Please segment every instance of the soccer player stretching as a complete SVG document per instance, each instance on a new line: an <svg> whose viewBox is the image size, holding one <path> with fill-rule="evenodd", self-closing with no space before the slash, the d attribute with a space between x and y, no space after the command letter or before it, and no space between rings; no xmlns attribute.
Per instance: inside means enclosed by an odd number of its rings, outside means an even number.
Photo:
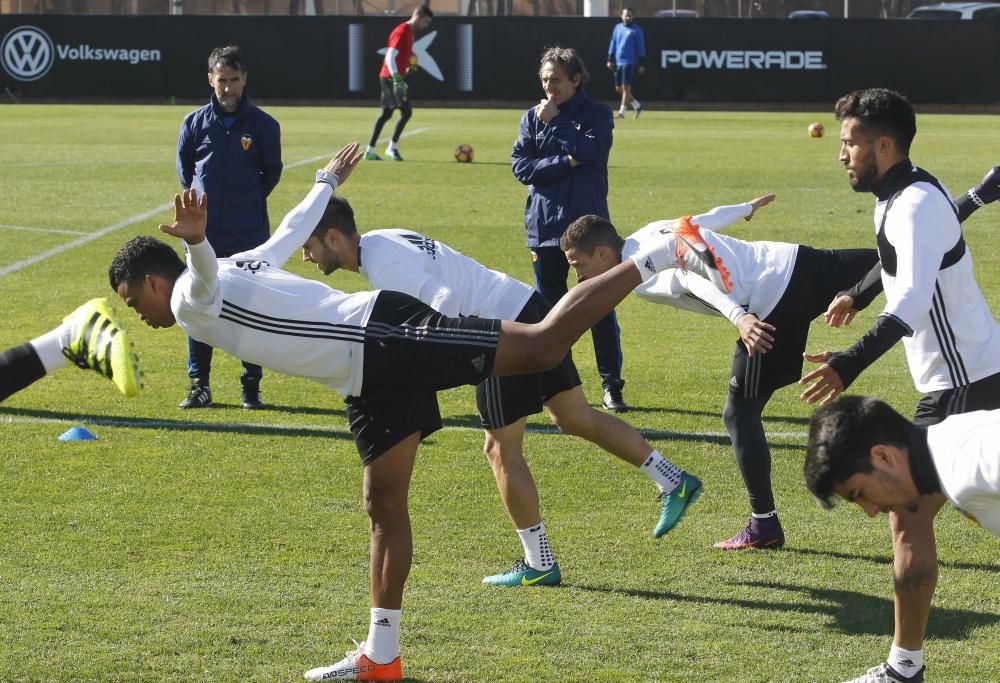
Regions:
<svg viewBox="0 0 1000 683"><path fill-rule="evenodd" d="M187 244L187 265L169 245L149 237L136 237L123 246L108 269L111 287L149 326L161 328L179 324L190 336L276 371L321 382L345 396L350 424L364 467L364 503L371 522L371 613L368 639L336 664L307 671L308 680L398 680L403 677L399 646L402 594L413 556L407 497L418 441L442 426L434 392L464 384L480 384L485 378L544 371L560 363L575 341L644 279L684 260L721 284L719 265L695 230L683 236L668 232L658 244L566 296L541 322L532 325L490 319L445 317L411 296L391 291L345 294L316 281L299 277L279 268L303 245L296 225L317 223L336 187L347 178L361 157L355 143L343 149L317 176L317 183L262 247L219 260L204 236L207 199L190 190L175 199L175 221L160 229ZM679 238L697 248L677 251Z"/></svg>

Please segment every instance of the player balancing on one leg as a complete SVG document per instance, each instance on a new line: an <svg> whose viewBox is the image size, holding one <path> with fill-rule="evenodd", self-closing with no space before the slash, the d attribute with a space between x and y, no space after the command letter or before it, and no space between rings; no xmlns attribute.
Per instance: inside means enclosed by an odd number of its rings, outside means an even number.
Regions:
<svg viewBox="0 0 1000 683"><path fill-rule="evenodd" d="M670 231L609 272L572 290L540 323L529 324L478 318L448 318L408 295L390 291L346 294L279 268L303 245L294 228L299 222L317 223L336 187L349 176L361 157L356 142L343 149L317 176L317 183L262 247L219 260L204 236L207 198L189 190L175 198L175 220L161 230L187 243L186 265L169 245L150 237L137 237L125 244L111 263L109 277L112 288L150 327L161 328L179 324L190 336L278 372L316 380L344 394L350 424L364 467L364 499L371 526L370 580L372 606L368 639L339 663L307 671L308 680L398 680L402 678L399 644L402 595L412 559L412 538L407 507L407 496L418 442L441 426L435 392L464 384L478 384L486 378L543 371L559 364L576 340L646 278L684 262L722 286L721 267L695 229L682 236L690 247L678 250L680 238Z"/></svg>
<svg viewBox="0 0 1000 683"><path fill-rule="evenodd" d="M877 262L875 250L818 250L803 246L773 242L746 242L714 232L743 216L748 221L760 207L772 201L771 194L744 205L718 208L693 220L700 223L704 239L721 256L730 270L734 289L728 297L704 286L700 278L691 278L681 271L668 271L638 287L635 294L647 300L708 315L728 317L741 333L734 352L727 400L723 416L750 499L751 517L743 531L716 544L719 549L781 548L785 537L778 519L770 476L771 457L760 415L775 390L798 381L810 322L827 309L828 298L849 288ZM622 241L610 223L587 216L568 229L561 245L579 277L600 273L630 254L662 223L653 223ZM1000 165L986 174L981 183L955 199L961 221L979 208L1000 198Z"/></svg>
<svg viewBox="0 0 1000 683"><path fill-rule="evenodd" d="M719 542L716 547L726 549L782 547L785 536L778 520L770 476L770 453L760 416L770 397L778 389L799 380L809 322L825 309L830 295L850 285L876 261L875 250L824 251L798 245L772 242L746 242L714 232L740 218L750 220L757 210L773 201L775 195L766 195L743 205L720 207L690 220L701 227L702 237L726 265L732 285L731 295L703 285L703 280L679 269L665 271L636 288L636 294L646 300L707 315L727 317L737 328L740 336L734 350L727 399L722 417L733 442L737 461L750 497L751 517L746 527L731 538ZM610 269L643 248L670 221L653 222L623 240L610 222L590 215L571 224L560 242L569 262L583 282Z"/></svg>
<svg viewBox="0 0 1000 683"><path fill-rule="evenodd" d="M65 318L62 324L29 342L10 348L0 354L0 402L55 370L73 364L83 369L89 369L112 381L122 394L129 397L137 395L142 387L137 357L127 334L108 307L106 299L100 298L86 302Z"/></svg>
<svg viewBox="0 0 1000 683"><path fill-rule="evenodd" d="M527 416L545 411L562 432L580 436L639 468L658 488L661 502L659 519L653 531L654 538L662 536L675 526L688 506L701 494L701 482L666 460L632 427L615 416L594 409L586 400L570 353L554 368L543 373L490 378L477 385L476 396L482 425L486 433L484 451L493 471L503 501L523 545L524 555L510 570L483 579L485 584L510 586L553 585L560 583L561 575L540 514L538 490L522 453ZM317 226L300 224L304 241L303 260L314 263L326 275L340 268L365 275L373 288L405 292L448 316L471 316L529 323L541 321L550 307L536 290L512 277L488 268L444 244L409 230L395 229L358 232L353 209L343 197L333 196Z"/></svg>

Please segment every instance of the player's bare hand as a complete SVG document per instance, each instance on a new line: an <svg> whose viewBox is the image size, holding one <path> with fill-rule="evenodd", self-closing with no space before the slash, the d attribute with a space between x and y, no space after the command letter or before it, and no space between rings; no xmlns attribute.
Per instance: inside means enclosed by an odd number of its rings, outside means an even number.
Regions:
<svg viewBox="0 0 1000 683"><path fill-rule="evenodd" d="M839 374L826 362L833 354L828 351L813 354L803 353L804 358L811 363L822 363L820 367L804 375L799 381L800 386L812 383L806 390L801 393L800 398L810 404L818 402L822 405L827 405L843 392L845 388Z"/></svg>
<svg viewBox="0 0 1000 683"><path fill-rule="evenodd" d="M758 353L765 353L773 348L774 339L773 334L776 330L774 326L760 320L754 315L749 313L742 316L737 320L736 325L749 354Z"/></svg>
<svg viewBox="0 0 1000 683"><path fill-rule="evenodd" d="M344 184L360 161L363 156L359 143L355 141L349 144L340 150L336 154L325 167L324 170L337 176L340 185Z"/></svg>
<svg viewBox="0 0 1000 683"><path fill-rule="evenodd" d="M174 222L170 225L160 224L159 229L163 232L179 238L192 245L197 244L204 240L207 221L207 193L202 193L199 198L196 189L190 188L175 196L174 204L175 208Z"/></svg>
<svg viewBox="0 0 1000 683"><path fill-rule="evenodd" d="M853 307L854 301L853 297L845 294L840 294L832 301L824 315L824 319L830 327L838 328L842 325L850 325L856 315L859 311Z"/></svg>
<svg viewBox="0 0 1000 683"><path fill-rule="evenodd" d="M771 203L775 200L776 196L774 193L771 193L757 198L750 201L751 209L751 213L745 217L745 221L750 221L753 217L757 210Z"/></svg>
<svg viewBox="0 0 1000 683"><path fill-rule="evenodd" d="M559 112L557 105L550 99L542 99L535 108L536 117L545 124L548 124Z"/></svg>

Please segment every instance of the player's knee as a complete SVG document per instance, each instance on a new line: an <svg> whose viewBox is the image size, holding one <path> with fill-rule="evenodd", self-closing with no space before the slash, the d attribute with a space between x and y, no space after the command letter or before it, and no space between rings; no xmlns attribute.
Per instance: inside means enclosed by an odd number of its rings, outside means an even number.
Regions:
<svg viewBox="0 0 1000 683"><path fill-rule="evenodd" d="M589 433L590 419L590 415L586 413L579 413L575 411L570 412L550 413L550 417L555 425L561 433L572 436L585 436Z"/></svg>
<svg viewBox="0 0 1000 683"><path fill-rule="evenodd" d="M376 484L365 485L364 494L364 504L365 510L374 525L391 526L400 520L405 519L407 512L406 492L399 492L398 487L388 486L380 486Z"/></svg>
<svg viewBox="0 0 1000 683"><path fill-rule="evenodd" d="M722 414L723 423L731 434L737 429L740 421L740 412L736 403L730 399L726 403L723 409Z"/></svg>

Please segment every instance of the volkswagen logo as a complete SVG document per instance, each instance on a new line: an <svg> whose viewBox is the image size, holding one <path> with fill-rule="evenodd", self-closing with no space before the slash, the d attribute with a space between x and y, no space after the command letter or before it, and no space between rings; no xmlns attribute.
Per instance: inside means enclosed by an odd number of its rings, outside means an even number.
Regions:
<svg viewBox="0 0 1000 683"><path fill-rule="evenodd" d="M10 31L0 44L0 62L7 73L15 79L22 81L34 81L45 75L52 66L54 59L54 50L52 42L48 35L40 29L32 26L21 26Z"/></svg>

